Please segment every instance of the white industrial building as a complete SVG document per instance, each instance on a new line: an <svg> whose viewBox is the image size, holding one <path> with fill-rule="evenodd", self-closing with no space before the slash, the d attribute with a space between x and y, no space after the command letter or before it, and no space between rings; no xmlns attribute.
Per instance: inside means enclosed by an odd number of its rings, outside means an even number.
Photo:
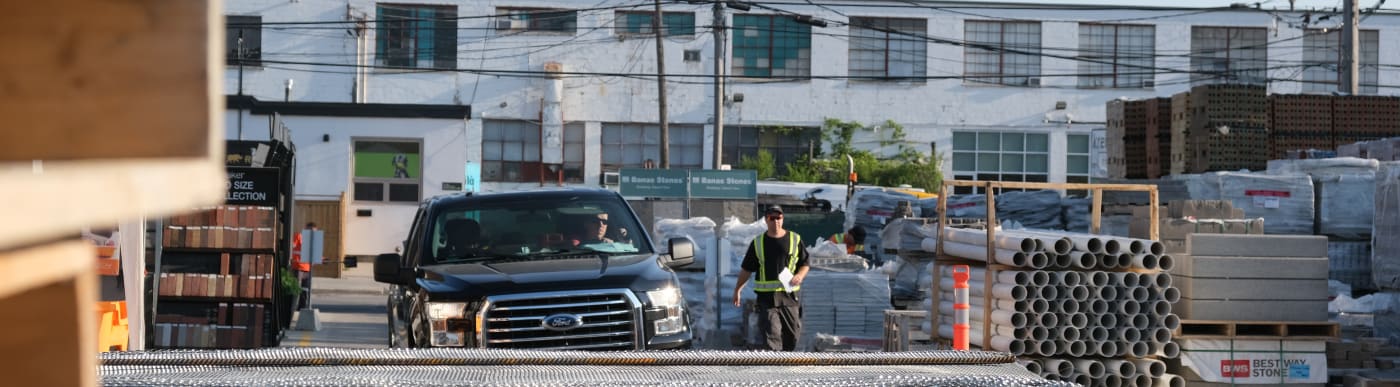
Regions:
<svg viewBox="0 0 1400 387"><path fill-rule="evenodd" d="M565 185L599 186L605 173L659 159L656 48L650 30L651 0L525 0L385 2L362 0L240 0L226 2L228 53L224 90L230 95L226 124L229 139L267 139L267 117L276 111L290 129L298 151L297 200L346 197L345 255L371 255L394 250L421 199L461 189L467 164L482 167L482 191ZM787 161L820 146L817 129L827 117L876 125L889 119L904 126L908 145L926 153L932 147L945 156L944 175L970 178L1064 182L1087 181L1098 167L1092 132L1103 127L1106 100L1168 96L1206 82L1266 82L1271 93L1328 92L1335 89L1341 17L1337 12L1256 8L1199 9L923 1L817 1L771 0L725 9L727 90L723 104L725 165L765 148ZM665 66L673 168L714 168L712 1L666 1ZM1400 41L1400 17L1380 11L1362 21L1362 93L1394 94L1400 84L1400 52L1392 42ZM874 148L888 131L873 130L857 135L857 145Z"/></svg>

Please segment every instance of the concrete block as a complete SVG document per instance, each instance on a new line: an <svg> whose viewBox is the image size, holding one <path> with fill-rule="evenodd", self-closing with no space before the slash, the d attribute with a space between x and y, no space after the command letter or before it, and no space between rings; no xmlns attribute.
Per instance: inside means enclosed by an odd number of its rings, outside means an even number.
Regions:
<svg viewBox="0 0 1400 387"><path fill-rule="evenodd" d="M1199 300L1183 298L1180 302L1173 304L1173 312L1183 319L1204 320L1267 321L1298 321L1317 322L1328 321L1327 300L1300 301L1252 300L1231 301L1227 300Z"/></svg>
<svg viewBox="0 0 1400 387"><path fill-rule="evenodd" d="M1199 256L1269 257L1299 257L1306 258L1327 256L1327 240L1326 236L1296 235L1232 235L1210 234L1193 234L1186 237L1188 254Z"/></svg>
<svg viewBox="0 0 1400 387"><path fill-rule="evenodd" d="M1173 276L1173 285L1180 289L1182 298L1224 300L1290 300L1303 301L1320 300L1325 303L1329 296L1326 277L1319 279L1246 279L1224 278L1196 278L1184 276Z"/></svg>
<svg viewBox="0 0 1400 387"><path fill-rule="evenodd" d="M1314 258L1235 257L1174 255L1176 266L1171 270L1172 274L1200 278L1260 278L1283 279L1327 279L1329 273L1328 260L1322 257Z"/></svg>

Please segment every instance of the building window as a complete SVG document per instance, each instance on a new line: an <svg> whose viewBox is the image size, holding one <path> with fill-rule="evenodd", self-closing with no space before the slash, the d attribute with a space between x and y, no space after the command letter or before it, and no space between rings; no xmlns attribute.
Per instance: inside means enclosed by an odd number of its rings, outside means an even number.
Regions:
<svg viewBox="0 0 1400 387"><path fill-rule="evenodd" d="M1078 82L1080 88L1150 88L1154 86L1155 28L1152 26L1079 23L1080 58L1085 59L1079 62L1079 73Z"/></svg>
<svg viewBox="0 0 1400 387"><path fill-rule="evenodd" d="M965 83L975 83L1038 87L1040 82L1041 24L1036 22L982 21L965 21L965 39L969 45L965 49ZM986 46L991 48L981 48L977 46Z"/></svg>
<svg viewBox="0 0 1400 387"><path fill-rule="evenodd" d="M1239 83L1263 85L1267 84L1267 29L1262 27L1257 28L1235 27L1192 27L1191 58L1192 80L1193 84L1215 83Z"/></svg>
<svg viewBox="0 0 1400 387"><path fill-rule="evenodd" d="M926 73L927 42L921 37L927 32L927 22L923 19L905 19L883 18L851 17L849 49L850 61L849 75L863 77L900 78L922 78Z"/></svg>
<svg viewBox="0 0 1400 387"><path fill-rule="evenodd" d="M1340 67L1341 31L1306 30L1304 37L1304 59L1306 67L1303 73L1303 92L1330 92L1337 91L1340 80L1339 71ZM1359 81L1359 94L1377 94L1378 90L1379 33L1375 30L1361 30L1360 35L1360 69L1361 77Z"/></svg>
<svg viewBox="0 0 1400 387"><path fill-rule="evenodd" d="M574 34L577 28L578 13L574 10L539 8L496 8L495 27L497 31L505 31L522 32L526 31Z"/></svg>
<svg viewBox="0 0 1400 387"><path fill-rule="evenodd" d="M617 25L618 35L625 36L653 36L652 23L654 12L624 11L619 11L615 20ZM683 36L687 37L694 36L696 23L694 13L684 12L663 12L662 25L666 36Z"/></svg>
<svg viewBox="0 0 1400 387"><path fill-rule="evenodd" d="M455 69L457 48L457 14L455 6L440 6L396 4L379 4L377 8L376 53L377 64L385 66L444 69Z"/></svg>
<svg viewBox="0 0 1400 387"><path fill-rule="evenodd" d="M354 188L353 196L355 201L378 202L404 202L417 203L421 198L422 169L421 143L416 141L384 140L354 140Z"/></svg>
<svg viewBox="0 0 1400 387"><path fill-rule="evenodd" d="M564 165L564 181L571 183L583 183L584 175L583 169L584 165L585 146L584 142L585 136L585 125L579 121L575 123L568 123L564 125L564 131L563 135L564 139L563 159Z"/></svg>
<svg viewBox="0 0 1400 387"><path fill-rule="evenodd" d="M1071 183L1090 183L1090 136L1087 134L1068 134L1067 139L1066 166L1066 182ZM1086 192L1082 190L1071 190L1066 193L1072 196L1085 196Z"/></svg>
<svg viewBox="0 0 1400 387"><path fill-rule="evenodd" d="M658 167L661 165L660 150L660 126L653 124L605 123L602 128L602 167L604 171L616 171L622 168L643 168L649 161ZM703 125L677 125L673 124L669 126L670 136L670 153L671 169L699 169L703 167Z"/></svg>
<svg viewBox="0 0 1400 387"><path fill-rule="evenodd" d="M251 16L229 15L226 19L226 64L231 65L239 65L241 59L243 65L252 66L259 66L261 57L261 26L262 20L261 16Z"/></svg>
<svg viewBox="0 0 1400 387"><path fill-rule="evenodd" d="M1048 134L1039 133L967 131L953 133L953 171L955 179L964 180L1034 182L1048 182ZM967 193L973 191L965 189L956 192ZM1085 173L1087 173L1087 157Z"/></svg>
<svg viewBox="0 0 1400 387"><path fill-rule="evenodd" d="M811 50L811 26L802 24L787 16L761 15L734 15L733 20L733 36L732 73L739 76L758 77L806 77L810 75Z"/></svg>
<svg viewBox="0 0 1400 387"><path fill-rule="evenodd" d="M819 128L812 127L794 128L790 127L782 128L751 126L725 126L723 160L737 169L743 157L757 157L760 149L768 151L774 158L778 173L785 173L787 164L822 151L821 132Z"/></svg>

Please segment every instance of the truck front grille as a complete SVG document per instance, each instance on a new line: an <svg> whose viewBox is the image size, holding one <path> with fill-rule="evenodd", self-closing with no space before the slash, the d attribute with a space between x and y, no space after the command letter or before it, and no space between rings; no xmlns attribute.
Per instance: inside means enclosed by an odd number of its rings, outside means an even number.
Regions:
<svg viewBox="0 0 1400 387"><path fill-rule="evenodd" d="M479 335L484 348L629 350L641 348L642 317L640 303L630 291L625 289L549 292L487 297L487 304L482 311L483 326ZM544 320L552 318L559 322L581 322L581 324L562 324L570 327L547 328Z"/></svg>

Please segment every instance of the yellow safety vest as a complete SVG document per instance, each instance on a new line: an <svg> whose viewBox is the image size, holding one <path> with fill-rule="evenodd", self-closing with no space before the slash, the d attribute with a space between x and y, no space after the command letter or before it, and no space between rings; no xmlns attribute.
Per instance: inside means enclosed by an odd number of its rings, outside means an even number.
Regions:
<svg viewBox="0 0 1400 387"><path fill-rule="evenodd" d="M847 244L844 237L845 233L838 233L833 235L831 239L833 243L838 244L846 244L847 248L847 254L853 254L860 251L864 250L863 245L859 244Z"/></svg>
<svg viewBox="0 0 1400 387"><path fill-rule="evenodd" d="M763 246L765 235L760 235L755 239L754 244L757 258L759 262L759 269L754 288L755 292L776 292L784 290L781 282L776 278L766 278L765 250ZM789 248L787 269L795 275L797 270L798 252L798 248L800 248L800 237L797 233L789 231ZM793 292L800 290L800 286L792 288Z"/></svg>

